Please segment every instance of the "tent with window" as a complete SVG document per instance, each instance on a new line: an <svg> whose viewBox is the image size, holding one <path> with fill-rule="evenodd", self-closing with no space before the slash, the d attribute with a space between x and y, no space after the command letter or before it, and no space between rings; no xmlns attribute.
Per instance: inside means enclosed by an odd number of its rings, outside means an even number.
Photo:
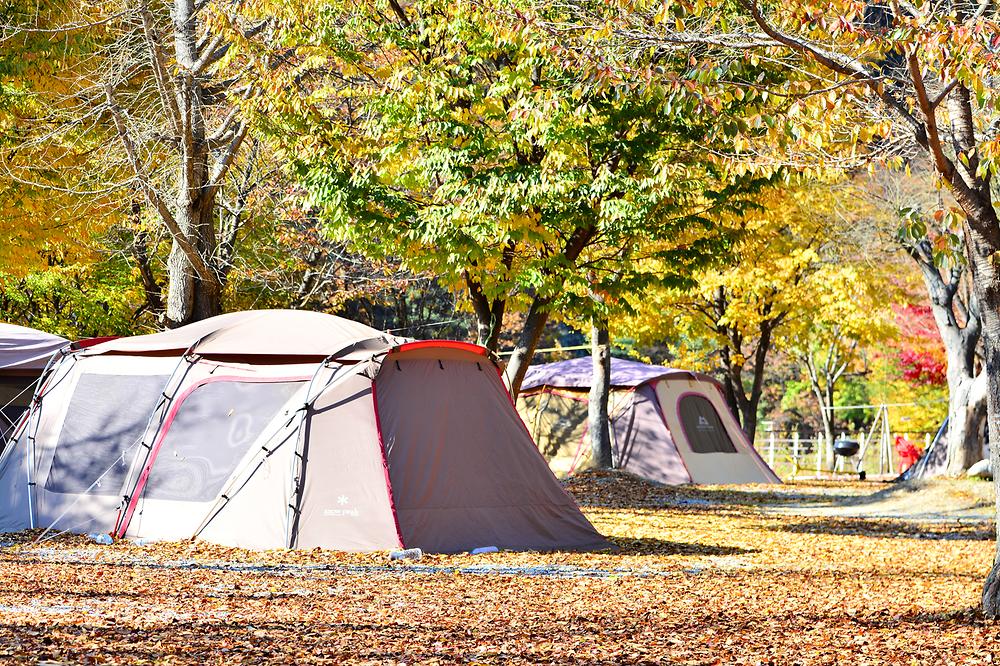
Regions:
<svg viewBox="0 0 1000 666"><path fill-rule="evenodd" d="M29 406L34 390L34 385L54 354L69 344L68 340L39 330L0 322L0 449L14 426Z"/></svg>
<svg viewBox="0 0 1000 666"><path fill-rule="evenodd" d="M778 483L779 479L752 447L726 405L719 383L707 375L614 358L611 362L611 390L609 401L614 466L654 482L666 484L686 484ZM588 397L592 376L592 358L582 358L532 366L527 371L517 403L521 415L539 448L557 476L565 476L591 466L590 443L587 435Z"/></svg>
<svg viewBox="0 0 1000 666"><path fill-rule="evenodd" d="M430 552L456 552L488 545L506 549L589 549L607 545L545 466L515 411L495 365L485 349L468 343L399 339L355 322L318 313L276 310L231 313L162 333L114 340L66 354L43 379L33 408L0 461L0 531L34 528L167 540L192 538L248 548L323 547L346 550L374 550L416 546Z"/></svg>

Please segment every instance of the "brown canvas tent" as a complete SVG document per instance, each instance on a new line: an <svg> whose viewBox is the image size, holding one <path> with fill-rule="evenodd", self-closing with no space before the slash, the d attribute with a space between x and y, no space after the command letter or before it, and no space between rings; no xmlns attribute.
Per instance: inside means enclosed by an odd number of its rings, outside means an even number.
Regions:
<svg viewBox="0 0 1000 666"><path fill-rule="evenodd" d="M614 463L616 467L658 483L682 484L779 483L779 479L752 447L726 405L720 384L708 375L613 358L611 366L611 393L609 403ZM557 476L564 476L591 466L590 447L587 435L588 397L592 374L592 360L586 357L529 367L517 403L519 411L542 452Z"/></svg>
<svg viewBox="0 0 1000 666"><path fill-rule="evenodd" d="M53 355L69 344L69 340L31 328L4 323L0 323L0 450L14 426L29 406L34 390L34 385L43 372Z"/></svg>
<svg viewBox="0 0 1000 666"><path fill-rule="evenodd" d="M507 549L585 549L606 545L546 467L517 415L492 361L482 347L464 343L399 339L357 323L318 313L279 310L232 313L163 333L115 340L67 354L44 378L35 406L0 462L0 531L46 526L58 531L97 532L151 539L197 538L222 544L254 548L303 547L367 550L418 547L431 552L456 552L489 545Z"/></svg>

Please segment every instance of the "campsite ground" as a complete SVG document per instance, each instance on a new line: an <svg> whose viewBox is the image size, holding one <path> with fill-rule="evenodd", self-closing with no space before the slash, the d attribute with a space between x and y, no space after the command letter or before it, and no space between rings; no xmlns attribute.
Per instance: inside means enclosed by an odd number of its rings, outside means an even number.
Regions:
<svg viewBox="0 0 1000 666"><path fill-rule="evenodd" d="M657 488L631 478L604 473L587 475L568 484L595 525L619 547L617 553L502 553L474 556L426 556L418 562L390 562L386 553L352 555L318 551L257 553L193 544L99 546L82 537L63 537L37 544L21 534L0 551L0 661L20 663L455 663L916 664L991 662L1000 648L1000 625L984 620L974 608L994 550L988 484L969 482L936 483L918 493L877 483L800 482L777 487Z"/></svg>

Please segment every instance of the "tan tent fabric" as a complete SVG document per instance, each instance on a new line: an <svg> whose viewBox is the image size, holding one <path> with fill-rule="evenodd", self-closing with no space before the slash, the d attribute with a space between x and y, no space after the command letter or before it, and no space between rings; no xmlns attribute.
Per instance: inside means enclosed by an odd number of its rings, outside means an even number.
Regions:
<svg viewBox="0 0 1000 666"><path fill-rule="evenodd" d="M607 546L544 464L518 417L493 366L467 354L441 354L440 359L410 358L403 353L390 355L376 380L381 430L404 545L434 552L454 552L488 546L517 550L589 549Z"/></svg>
<svg viewBox="0 0 1000 666"><path fill-rule="evenodd" d="M250 548L309 547L367 550L417 546L429 551L461 551L488 544L506 548L586 548L606 545L548 470L522 426L486 350L463 342L409 342L336 317L304 312L266 311L227 315L162 334L112 341L75 351L60 360L15 441L0 456L0 531L37 527L74 532L105 532L145 539L197 539ZM337 352L337 361L318 361Z"/></svg>
<svg viewBox="0 0 1000 666"><path fill-rule="evenodd" d="M655 388L665 380L652 384L641 385L629 392L629 406L620 411L613 422L616 452L615 458L619 467L638 476L660 483L673 485L692 482L692 477L681 455L672 432L664 429L664 422ZM655 442L655 446L650 446L649 442Z"/></svg>
<svg viewBox="0 0 1000 666"><path fill-rule="evenodd" d="M315 404L306 423L303 451L305 479L299 515L293 526L293 544L302 548L322 547L353 551L389 549L401 546L390 498L384 458L377 431L371 380L362 376L354 376L345 383L325 393Z"/></svg>
<svg viewBox="0 0 1000 666"><path fill-rule="evenodd" d="M751 446L729 411L721 394L714 383L707 383L697 378L684 381L660 381L656 383L656 391L668 429L684 444L677 447L691 476L695 483L712 484L763 483L780 482L778 478ZM684 431L679 412L679 402L684 396L693 394L697 395L712 403L735 449L734 453L699 452L690 441L696 434Z"/></svg>
<svg viewBox="0 0 1000 666"><path fill-rule="evenodd" d="M379 341L378 345L369 343L367 351L386 350L394 345L404 343L405 339L394 337L362 324L338 317L313 312L289 310L262 310L230 313L191 324L174 330L148 335L117 339L94 346L82 352L90 356L111 353L141 353L185 350L196 344L201 355L288 355L324 357L369 340Z"/></svg>
<svg viewBox="0 0 1000 666"><path fill-rule="evenodd" d="M587 440L588 405L585 392L564 390L547 390L519 394L517 401L517 407L522 415L532 437L555 475L561 479L579 470L588 469L592 466L590 450Z"/></svg>

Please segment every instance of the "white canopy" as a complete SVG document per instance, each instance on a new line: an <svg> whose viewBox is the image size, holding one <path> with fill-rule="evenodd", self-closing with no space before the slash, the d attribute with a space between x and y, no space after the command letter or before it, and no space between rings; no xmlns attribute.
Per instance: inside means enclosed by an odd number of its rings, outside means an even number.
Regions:
<svg viewBox="0 0 1000 666"><path fill-rule="evenodd" d="M67 339L34 329L0 322L0 369L44 369L51 355L69 343Z"/></svg>

